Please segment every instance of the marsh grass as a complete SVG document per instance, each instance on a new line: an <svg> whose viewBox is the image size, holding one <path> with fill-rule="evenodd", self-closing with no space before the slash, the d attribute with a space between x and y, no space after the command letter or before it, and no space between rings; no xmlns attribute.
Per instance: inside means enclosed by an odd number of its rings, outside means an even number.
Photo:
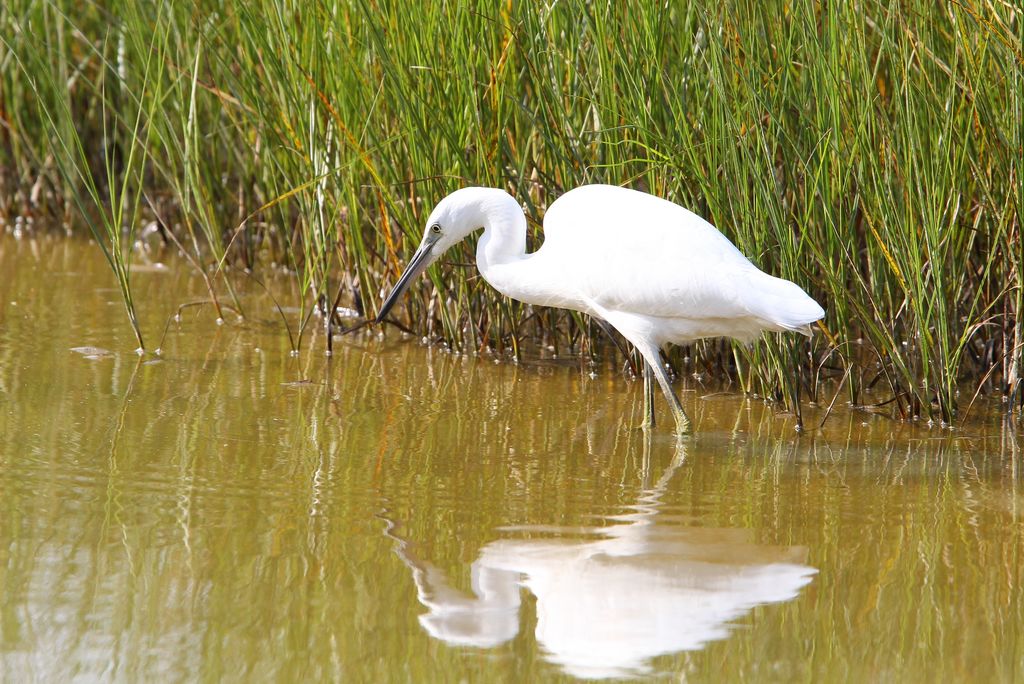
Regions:
<svg viewBox="0 0 1024 684"><path fill-rule="evenodd" d="M427 210L444 194L467 183L505 187L525 204L536 246L545 207L563 191L586 181L639 187L684 204L710 219L764 270L800 283L827 307L824 329L811 341L771 335L751 348L704 341L674 356L677 371L731 377L746 391L796 405L800 399L833 400L821 391L823 379L839 382L847 401L860 405L877 396L898 415L951 422L978 393L1002 392L1011 408L1024 406L1020 380L1024 351L1021 226L1024 99L1024 14L1004 0L871 0L826 8L812 1L705 3L424 3L360 0L312 2L131 3L124 0L82 5L52 0L13 0L0 9L1 164L7 215L49 212L87 224L110 259L134 324L127 260L143 185L169 230L205 279L214 306L225 296L241 311L234 289L238 271L283 266L293 273L302 326L319 319L329 337L338 324L328 312L339 302L371 315L418 241ZM592 353L602 335L587 318L565 311L530 309L495 295L470 268L473 244L466 244L407 297L396 314L405 327L464 350L517 354L523 344L541 344L559 353ZM89 222L85 205L101 209L99 226Z"/></svg>
<svg viewBox="0 0 1024 684"><path fill-rule="evenodd" d="M145 347L131 288L130 253L135 235L151 142L151 125L160 96L164 41L124 27L144 25L135 5L125 6L125 24L109 28L102 36L74 50L70 47L82 30L59 2L40 6L27 27L39 30L39 35L25 35L26 26L15 23L11 37L40 41L30 49L16 51L6 38L4 61L21 79L14 79L24 100L17 108L32 108L38 144L43 144L34 157L45 155L44 167L54 175L49 181L62 190L60 198L75 205L79 217L87 227L113 271L132 328L141 352ZM136 67L130 74L127 65L129 50L138 57ZM89 130L79 125L84 107L86 116L94 119ZM85 75L90 63L97 64L91 78ZM82 83L86 92L79 95L77 84Z"/></svg>

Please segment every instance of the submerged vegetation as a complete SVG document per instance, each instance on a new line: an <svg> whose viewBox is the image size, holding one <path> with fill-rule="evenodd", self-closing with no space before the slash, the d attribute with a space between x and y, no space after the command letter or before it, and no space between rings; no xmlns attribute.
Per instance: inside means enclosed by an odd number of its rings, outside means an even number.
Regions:
<svg viewBox="0 0 1024 684"><path fill-rule="evenodd" d="M152 225L203 275L212 306L244 313L234 288L276 266L293 274L302 312L343 305L371 315L418 241L427 211L443 194L467 184L505 187L525 204L537 242L545 206L566 189L591 181L638 187L681 203L712 221L765 271L798 282L826 307L825 327L810 341L775 335L750 348L724 341L702 341L675 358L677 370L731 376L747 391L789 402L808 396L827 403L838 390L855 404L882 400L899 416L954 421L980 392L999 393L1018 411L1024 404L1024 288L1021 210L1024 205L1024 9L1006 0L866 0L825 8L811 0L650 3L584 2L520 3L385 2L372 0L170 2L7 0L0 8L0 219L13 231L55 222L89 231L111 264L141 346L146 332L137 328L128 261L142 224ZM498 296L469 268L446 266L402 303L402 326L466 350L516 351L524 341L589 353L600 338L592 323L570 311L532 310ZM470 245L454 261L471 262Z"/></svg>

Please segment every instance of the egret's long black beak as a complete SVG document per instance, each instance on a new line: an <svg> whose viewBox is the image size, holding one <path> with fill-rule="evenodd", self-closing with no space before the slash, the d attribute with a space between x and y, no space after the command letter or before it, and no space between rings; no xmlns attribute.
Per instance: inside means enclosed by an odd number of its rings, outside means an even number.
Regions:
<svg viewBox="0 0 1024 684"><path fill-rule="evenodd" d="M422 244L413 256L400 278L382 305L373 323L380 324L413 280L423 272L431 264L431 256L435 241L430 241Z"/></svg>

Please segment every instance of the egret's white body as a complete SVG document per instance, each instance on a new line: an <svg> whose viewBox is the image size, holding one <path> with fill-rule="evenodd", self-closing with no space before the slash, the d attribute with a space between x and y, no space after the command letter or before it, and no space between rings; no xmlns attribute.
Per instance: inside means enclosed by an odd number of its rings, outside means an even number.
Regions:
<svg viewBox="0 0 1024 684"><path fill-rule="evenodd" d="M688 430L688 421L672 391L658 352L666 343L687 343L706 337L730 337L749 342L763 331L798 331L809 335L809 325L824 315L823 309L796 284L761 272L713 225L681 206L649 194L615 186L589 185L570 190L549 206L544 219L544 243L535 253L526 253L526 218L517 200L501 189L469 187L454 192L442 200L431 213L422 244L377 317L380 321L408 283L446 250L477 229L485 229L477 248L477 266L485 280L506 296L530 304L565 308L583 312L611 325L636 347L646 360L645 380L652 370L672 406L681 431Z"/></svg>

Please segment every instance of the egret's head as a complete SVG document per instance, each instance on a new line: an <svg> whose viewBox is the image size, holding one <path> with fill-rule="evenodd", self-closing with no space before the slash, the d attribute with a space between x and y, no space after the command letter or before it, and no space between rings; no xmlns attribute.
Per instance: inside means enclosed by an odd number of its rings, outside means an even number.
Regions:
<svg viewBox="0 0 1024 684"><path fill-rule="evenodd" d="M375 320L376 324L381 322L412 281L423 272L449 249L483 225L481 206L481 194L489 189L477 188L464 188L450 194L439 202L430 214L426 224L425 232L419 247L408 263L402 275L382 305Z"/></svg>

